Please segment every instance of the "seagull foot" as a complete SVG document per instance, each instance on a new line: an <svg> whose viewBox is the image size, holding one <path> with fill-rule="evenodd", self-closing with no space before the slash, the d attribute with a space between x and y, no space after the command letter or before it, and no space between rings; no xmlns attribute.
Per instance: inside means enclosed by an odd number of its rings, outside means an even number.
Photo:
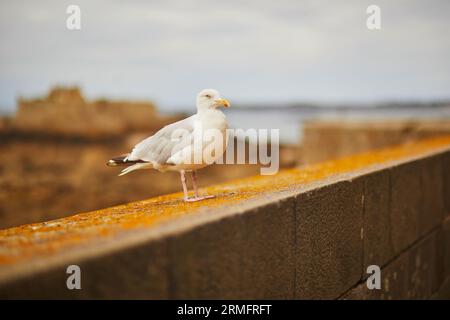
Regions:
<svg viewBox="0 0 450 320"><path fill-rule="evenodd" d="M207 199L214 198L216 197L213 195L204 195L206 196L201 196L189 198L185 198L184 201L187 202L195 202Z"/></svg>

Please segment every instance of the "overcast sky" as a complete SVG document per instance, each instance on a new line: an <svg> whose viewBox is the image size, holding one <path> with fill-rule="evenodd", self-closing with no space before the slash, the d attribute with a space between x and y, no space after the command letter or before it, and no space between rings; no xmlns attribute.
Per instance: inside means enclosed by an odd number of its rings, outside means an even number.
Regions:
<svg viewBox="0 0 450 320"><path fill-rule="evenodd" d="M89 98L107 97L116 98L153 99L165 109L191 107L196 93L203 88L215 88L232 101L243 102L280 102L303 101L332 102L450 98L450 0L328 1L263 1L188 1L184 0L164 1L21 0L9 1L0 0L0 111L13 110L18 95L29 97L42 95L54 84L79 85ZM370 3L381 6L382 30L372 32L366 28L366 8ZM66 7L75 3L81 7L82 30L69 32L66 27Z"/></svg>

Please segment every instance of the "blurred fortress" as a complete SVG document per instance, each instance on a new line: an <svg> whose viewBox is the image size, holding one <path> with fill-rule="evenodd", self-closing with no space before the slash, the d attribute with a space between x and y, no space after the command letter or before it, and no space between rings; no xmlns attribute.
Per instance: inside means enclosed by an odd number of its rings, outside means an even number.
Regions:
<svg viewBox="0 0 450 320"><path fill-rule="evenodd" d="M153 103L146 102L111 101L103 99L90 102L84 98L79 88L75 87L71 88L56 87L50 91L47 97L27 100L20 98L18 104L18 112L12 123L13 128L24 132L52 134L83 137L102 137L122 134L130 131L147 131L159 127L170 119L160 117Z"/></svg>

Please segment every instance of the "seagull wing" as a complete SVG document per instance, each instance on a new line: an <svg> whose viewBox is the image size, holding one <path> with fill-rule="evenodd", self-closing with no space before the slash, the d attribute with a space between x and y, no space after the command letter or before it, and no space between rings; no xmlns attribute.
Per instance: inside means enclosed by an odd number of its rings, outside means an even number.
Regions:
<svg viewBox="0 0 450 320"><path fill-rule="evenodd" d="M152 136L147 138L136 145L126 159L132 161L136 161L141 160L153 163L163 164L167 164L167 160L174 154L183 149L190 146L193 142L193 136L195 117L195 115L166 126L161 129Z"/></svg>

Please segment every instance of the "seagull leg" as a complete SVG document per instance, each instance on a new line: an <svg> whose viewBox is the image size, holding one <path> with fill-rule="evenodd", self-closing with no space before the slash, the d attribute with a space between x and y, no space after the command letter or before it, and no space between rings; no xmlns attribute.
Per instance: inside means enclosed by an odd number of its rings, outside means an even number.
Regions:
<svg viewBox="0 0 450 320"><path fill-rule="evenodd" d="M216 196L212 195L199 196L197 182L197 178L196 173L193 169L192 174L192 182L194 190L194 198L185 199L185 201L192 202L198 201L215 197Z"/></svg>
<svg viewBox="0 0 450 320"><path fill-rule="evenodd" d="M185 171L183 170L181 170L180 173L182 185L183 186L184 198L185 201L188 201L189 197L186 182Z"/></svg>
<svg viewBox="0 0 450 320"><path fill-rule="evenodd" d="M193 185L195 198L199 198L197 182L197 179L195 170L194 169L191 173L192 177L192 183Z"/></svg>

